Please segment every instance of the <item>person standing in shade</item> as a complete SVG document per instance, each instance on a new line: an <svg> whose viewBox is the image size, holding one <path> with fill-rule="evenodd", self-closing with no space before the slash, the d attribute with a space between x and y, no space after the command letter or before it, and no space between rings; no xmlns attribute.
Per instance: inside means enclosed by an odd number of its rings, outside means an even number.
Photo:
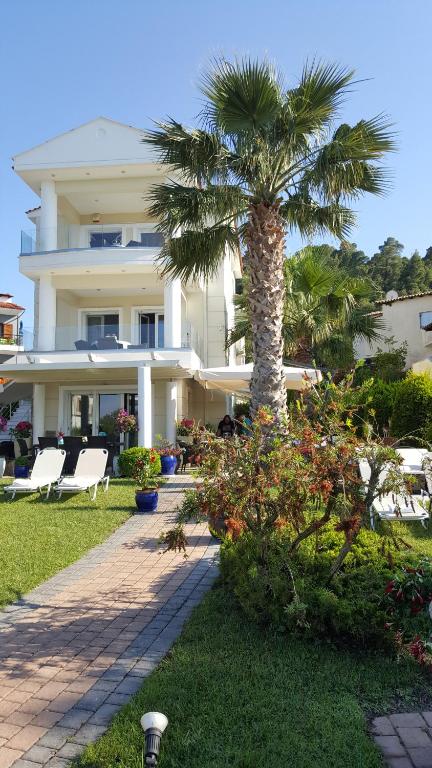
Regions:
<svg viewBox="0 0 432 768"><path fill-rule="evenodd" d="M216 433L218 437L229 438L233 437L235 433L235 426L234 422L228 414L226 414L223 419L219 423L218 428Z"/></svg>

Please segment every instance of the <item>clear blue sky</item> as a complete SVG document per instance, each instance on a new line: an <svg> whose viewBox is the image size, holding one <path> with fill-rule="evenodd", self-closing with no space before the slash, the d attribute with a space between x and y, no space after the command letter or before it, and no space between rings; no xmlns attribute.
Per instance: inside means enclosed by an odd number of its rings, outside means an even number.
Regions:
<svg viewBox="0 0 432 768"><path fill-rule="evenodd" d="M5 0L0 5L1 46L0 57L2 113L0 136L1 289L15 294L16 301L32 308L32 282L18 274L18 255L21 229L30 227L23 211L39 203L36 197L11 170L11 156L101 114L142 128L167 114L190 124L200 107L197 78L210 59L217 54L266 56L276 63L290 83L295 81L306 58L314 56L356 68L358 77L370 80L359 85L344 108L343 118L351 122L383 111L391 115L399 133L399 152L389 159L394 173L394 187L387 199L368 198L358 203L359 223L351 238L370 256L389 234L405 243L405 254L419 248L421 255L432 242L431 211L431 48L432 4L429 0L289 0L156 0L72 0ZM300 245L295 238L287 245L291 251Z"/></svg>

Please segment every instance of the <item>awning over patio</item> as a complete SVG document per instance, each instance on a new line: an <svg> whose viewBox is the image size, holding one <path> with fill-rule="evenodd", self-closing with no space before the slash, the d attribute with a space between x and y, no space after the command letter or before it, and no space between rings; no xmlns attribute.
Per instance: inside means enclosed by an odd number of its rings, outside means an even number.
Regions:
<svg viewBox="0 0 432 768"><path fill-rule="evenodd" d="M253 364L246 364L244 365L234 365L197 370L195 374L195 379L206 389L220 390L229 394L240 394L246 397L249 393L249 383L251 379L253 368ZM318 369L297 367L298 366L284 366L285 378L285 385L287 389L301 391L309 388L312 383L317 383L322 380L322 374Z"/></svg>

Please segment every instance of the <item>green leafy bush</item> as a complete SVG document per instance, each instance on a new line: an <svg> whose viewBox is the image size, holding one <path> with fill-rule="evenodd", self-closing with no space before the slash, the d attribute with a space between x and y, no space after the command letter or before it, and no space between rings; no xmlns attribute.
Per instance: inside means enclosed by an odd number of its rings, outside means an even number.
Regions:
<svg viewBox="0 0 432 768"><path fill-rule="evenodd" d="M418 374L410 373L399 384L397 389L391 422L392 432L396 437L408 439L410 443L416 444L421 443L426 437L428 425L432 418L432 378L428 373Z"/></svg>
<svg viewBox="0 0 432 768"><path fill-rule="evenodd" d="M357 402L360 406L359 412L359 416L363 422L372 422L374 428L379 434L383 434L384 428L388 427L391 421L396 399L401 385L401 381L395 381L387 382L380 379L368 379L360 388L356 394Z"/></svg>
<svg viewBox="0 0 432 768"><path fill-rule="evenodd" d="M291 537L284 529L265 539L248 532L240 536L237 540L225 539L221 549L221 571L223 579L234 593L244 611L254 621L315 638L320 637L336 641L347 640L362 646L380 645L392 642L386 627L386 611L383 599L386 586L391 578L396 564L403 562L408 557L397 552L390 560L383 553L383 538L372 531L361 530L341 569L330 582L328 577L331 564L340 549L343 538L342 534L330 529L320 536L319 543L311 537L294 553L289 553Z"/></svg>
<svg viewBox="0 0 432 768"><path fill-rule="evenodd" d="M134 477L135 473L135 466L138 459L148 459L153 450L141 447L132 447L122 452L119 457L119 467L122 475L128 477ZM161 464L159 455L156 454L156 458L152 463L152 477L161 473Z"/></svg>

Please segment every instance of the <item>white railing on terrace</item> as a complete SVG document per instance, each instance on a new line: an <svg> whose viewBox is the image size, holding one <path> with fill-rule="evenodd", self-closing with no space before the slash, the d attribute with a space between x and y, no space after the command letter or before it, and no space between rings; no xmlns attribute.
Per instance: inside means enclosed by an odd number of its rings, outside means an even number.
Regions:
<svg viewBox="0 0 432 768"><path fill-rule="evenodd" d="M56 228L46 229L21 230L21 255L28 255L59 250L83 250L105 248L160 248L163 244L163 236L157 232L140 232L136 235L137 239L127 236L127 232L131 233L134 225L123 225L120 229L107 225L98 225L82 228L78 226L72 227L60 225Z"/></svg>
<svg viewBox="0 0 432 768"><path fill-rule="evenodd" d="M24 327L21 338L21 342L25 352L51 351L56 352L85 351L84 352L96 351L131 350L129 351L168 349L163 338L155 336L152 329L148 337L144 337L139 325L132 325L122 324L119 328L112 326L106 327L99 332L96 328L79 330L76 325L70 326L56 326L52 350L47 350L45 345L40 344L38 340L38 333ZM182 323L181 348L194 350L203 360L203 350L201 337L189 322ZM46 339L53 333L50 328L50 333L43 333Z"/></svg>

